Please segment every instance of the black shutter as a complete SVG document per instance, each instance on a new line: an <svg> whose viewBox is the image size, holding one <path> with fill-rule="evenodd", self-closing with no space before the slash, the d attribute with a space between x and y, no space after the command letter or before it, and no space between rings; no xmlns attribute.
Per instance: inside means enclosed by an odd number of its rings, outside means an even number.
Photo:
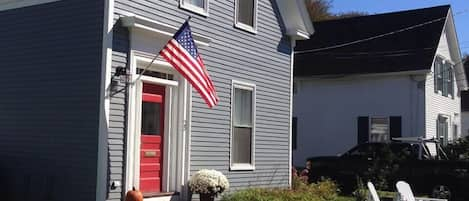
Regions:
<svg viewBox="0 0 469 201"><path fill-rule="evenodd" d="M434 92L437 93L438 91L438 76L440 64L439 63L439 59L438 56L435 60L434 65L434 78L433 76L434 82Z"/></svg>
<svg viewBox="0 0 469 201"><path fill-rule="evenodd" d="M295 150L296 150L297 146L297 117L293 117L292 122L292 149Z"/></svg>
<svg viewBox="0 0 469 201"><path fill-rule="evenodd" d="M369 139L369 118L364 116L360 116L362 117L358 117L358 125L357 123L358 130L358 137L357 141L359 145L360 144L367 142Z"/></svg>
<svg viewBox="0 0 469 201"><path fill-rule="evenodd" d="M401 116L391 116L390 119L390 135L391 139L393 138L402 137L402 122L401 124L402 119Z"/></svg>

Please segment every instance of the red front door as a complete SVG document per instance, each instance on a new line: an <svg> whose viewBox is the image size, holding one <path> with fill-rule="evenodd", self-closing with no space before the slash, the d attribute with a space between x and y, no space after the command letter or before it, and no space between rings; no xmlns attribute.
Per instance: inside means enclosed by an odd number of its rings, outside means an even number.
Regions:
<svg viewBox="0 0 469 201"><path fill-rule="evenodd" d="M144 193L156 193L161 192L162 180L161 182L162 174L164 126L165 91L165 87L157 85L149 84L144 83L143 88L142 99L141 122L141 137L140 160L140 190Z"/></svg>

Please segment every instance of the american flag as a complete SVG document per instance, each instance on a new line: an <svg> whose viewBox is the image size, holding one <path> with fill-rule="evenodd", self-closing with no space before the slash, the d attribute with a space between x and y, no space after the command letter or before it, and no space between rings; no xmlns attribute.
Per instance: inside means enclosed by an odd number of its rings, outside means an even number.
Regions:
<svg viewBox="0 0 469 201"><path fill-rule="evenodd" d="M216 93L214 85L199 54L195 43L193 39L190 27L188 21L186 21L164 48L161 50L160 55L164 57L184 78L188 80L191 85L195 88L210 108L217 105L219 99Z"/></svg>

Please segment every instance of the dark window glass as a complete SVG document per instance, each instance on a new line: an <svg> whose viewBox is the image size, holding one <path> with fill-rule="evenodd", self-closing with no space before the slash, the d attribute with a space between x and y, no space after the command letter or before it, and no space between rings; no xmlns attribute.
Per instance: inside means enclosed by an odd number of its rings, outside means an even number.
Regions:
<svg viewBox="0 0 469 201"><path fill-rule="evenodd" d="M251 162L251 146L252 148L251 139L251 135L252 129L250 128L239 128L235 127L234 129L233 142L233 152L234 150L233 159L233 163L241 163L250 164Z"/></svg>
<svg viewBox="0 0 469 201"><path fill-rule="evenodd" d="M142 134L151 135L160 135L161 133L161 124L160 126L161 118L160 120L161 112L161 105L160 103L148 102L143 102L142 105L142 110L141 123L142 121L141 132Z"/></svg>
<svg viewBox="0 0 469 201"><path fill-rule="evenodd" d="M250 26L254 26L254 12L255 4L254 6L255 0L238 0L238 8L237 21Z"/></svg>

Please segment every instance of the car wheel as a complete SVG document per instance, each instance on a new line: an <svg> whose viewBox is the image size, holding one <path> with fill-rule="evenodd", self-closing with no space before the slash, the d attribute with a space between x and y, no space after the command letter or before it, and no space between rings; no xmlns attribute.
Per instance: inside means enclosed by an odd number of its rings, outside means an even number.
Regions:
<svg viewBox="0 0 469 201"><path fill-rule="evenodd" d="M443 199L451 200L451 192L449 188L447 186L443 185L438 185L434 187L432 191L432 197L436 198Z"/></svg>

